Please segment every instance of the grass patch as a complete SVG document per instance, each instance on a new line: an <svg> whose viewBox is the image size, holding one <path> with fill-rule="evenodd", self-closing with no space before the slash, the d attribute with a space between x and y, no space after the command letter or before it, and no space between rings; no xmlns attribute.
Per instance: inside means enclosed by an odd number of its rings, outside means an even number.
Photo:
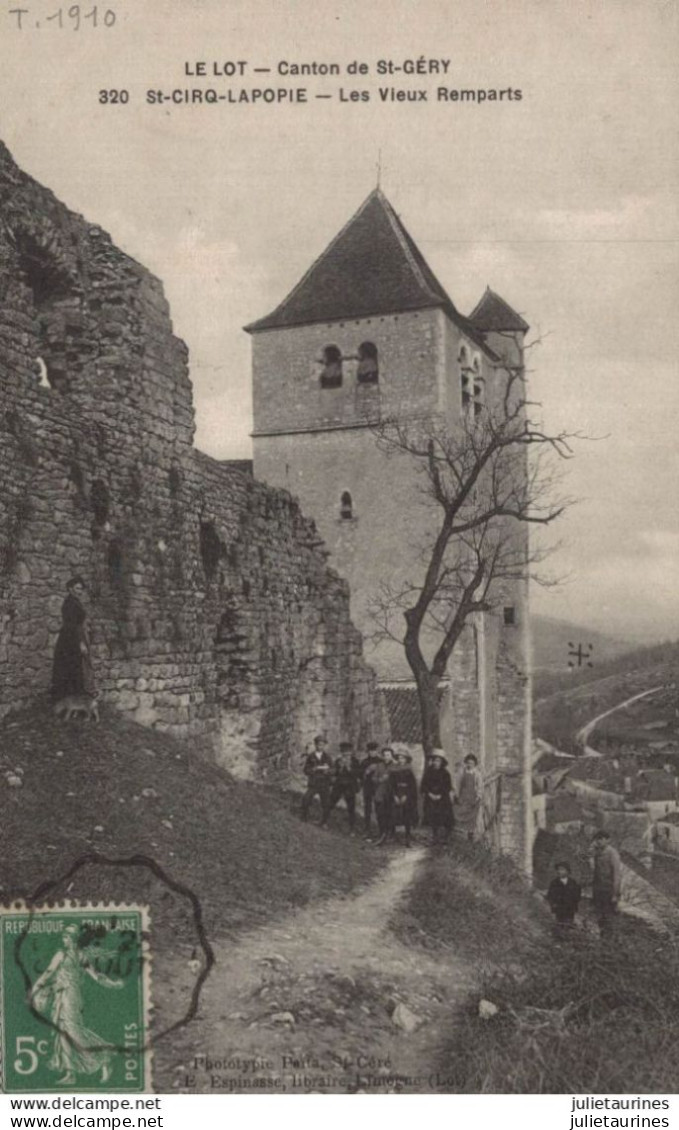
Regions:
<svg viewBox="0 0 679 1130"><path fill-rule="evenodd" d="M205 760L189 745L135 725L104 707L100 726L80 721L58 722L47 707L10 719L0 726L0 786L4 814L0 830L0 899L27 897L43 882L66 871L79 856L95 851L112 858L147 855L200 898L209 936L251 927L320 898L351 891L372 879L385 862L360 841L302 824L297 815L299 799L266 787L235 781ZM52 897L85 900L138 900L150 905L154 930L166 933L168 943L193 936L188 904L141 868L125 869L88 865ZM20 768L23 786L12 788L6 778Z"/></svg>
<svg viewBox="0 0 679 1130"><path fill-rule="evenodd" d="M537 947L523 956L521 972L502 969L486 978L481 992L500 1009L491 1020L480 1020L475 1007L464 1019L448 1052L450 1068L458 1090L475 1093L595 1093L664 1092L670 1089L679 1069L679 959L675 940L660 940L640 923L621 917L614 942L606 945L593 936L580 937L575 943Z"/></svg>
<svg viewBox="0 0 679 1130"><path fill-rule="evenodd" d="M402 941L432 950L454 949L456 954L481 966L493 966L512 955L513 961L531 941L544 930L545 914L542 900L531 894L529 886L508 858L495 855L480 845L462 841L452 843L449 849L432 855L424 862L414 883L392 918L392 929Z"/></svg>
<svg viewBox="0 0 679 1130"><path fill-rule="evenodd" d="M593 1093L666 1092L679 1072L679 946L675 937L659 935L637 920L620 915L613 939L602 941L591 926L576 932L573 938L559 943L552 936L550 919L539 897L531 893L507 861L495 861L478 846L455 845L450 852L426 862L408 899L394 917L394 930L408 943L449 950L472 961L479 975L478 990L456 1022L439 1061L454 1093ZM487 1020L479 1016L479 1000L490 1000L498 1011Z"/></svg>

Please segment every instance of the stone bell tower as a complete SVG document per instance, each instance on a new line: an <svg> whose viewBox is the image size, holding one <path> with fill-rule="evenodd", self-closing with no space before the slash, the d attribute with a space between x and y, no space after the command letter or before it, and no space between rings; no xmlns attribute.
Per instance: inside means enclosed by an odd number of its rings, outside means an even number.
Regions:
<svg viewBox="0 0 679 1130"><path fill-rule="evenodd" d="M376 188L275 311L245 327L253 338L254 476L298 496L304 513L313 517L330 554L330 563L350 583L352 616L365 638L365 653L384 689L395 728L399 711L414 694L412 676L400 641L375 639L374 602L382 584L399 587L422 571L421 553L431 530L432 512L423 502L420 479L410 458L388 456L376 441L375 423L381 419L443 419L454 430L468 413L480 412L491 393L504 355L519 364L527 323L489 289L469 318L460 314L382 191ZM508 812L492 813L496 838L505 849L526 857L532 836L529 829L528 756L530 736L527 593L524 581L505 584L500 606L466 626L442 687L444 744L455 764L469 751L477 753L487 779L498 782L488 804L495 806L501 780ZM402 619L393 626L398 637Z"/></svg>

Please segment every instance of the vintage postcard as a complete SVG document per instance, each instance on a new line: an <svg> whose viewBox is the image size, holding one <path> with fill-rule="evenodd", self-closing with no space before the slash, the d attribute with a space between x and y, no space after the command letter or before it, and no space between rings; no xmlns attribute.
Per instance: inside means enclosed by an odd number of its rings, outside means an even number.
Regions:
<svg viewBox="0 0 679 1130"><path fill-rule="evenodd" d="M679 699L677 471L677 5L670 0L340 0L95 0L0 0L0 955L2 1081L6 1093L193 1095L584 1094L572 1125L596 1125L598 1095L616 1095L606 1126L662 1126L679 1068Z"/></svg>

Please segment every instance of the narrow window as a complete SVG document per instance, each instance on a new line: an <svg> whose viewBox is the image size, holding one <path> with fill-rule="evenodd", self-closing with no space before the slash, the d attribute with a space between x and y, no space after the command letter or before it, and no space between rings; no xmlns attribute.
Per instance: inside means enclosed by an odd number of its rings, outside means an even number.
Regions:
<svg viewBox="0 0 679 1130"><path fill-rule="evenodd" d="M344 491L341 496L340 515L341 519L345 520L349 520L353 518L353 508L352 497L349 491Z"/></svg>
<svg viewBox="0 0 679 1130"><path fill-rule="evenodd" d="M516 624L516 615L514 606L508 606L504 608L504 624L507 626L512 626Z"/></svg>
<svg viewBox="0 0 679 1130"><path fill-rule="evenodd" d="M479 636L477 627L474 624L473 629L474 651L475 677L475 684L478 688L480 681L480 659Z"/></svg>
<svg viewBox="0 0 679 1130"><path fill-rule="evenodd" d="M473 367L472 380L473 410L474 418L478 418L481 414L483 410L485 398L484 385L484 379L481 375L480 370L480 364L478 358L475 358Z"/></svg>
<svg viewBox="0 0 679 1130"><path fill-rule="evenodd" d="M359 383L377 383L379 379L378 353L377 348L374 343L367 341L359 345L358 356L358 361L357 378Z"/></svg>
<svg viewBox="0 0 679 1130"><path fill-rule="evenodd" d="M42 356L38 356L35 363L39 382L39 387L54 389L62 394L68 392L69 388L69 383L65 372L57 367L56 363L49 366L47 364Z"/></svg>
<svg viewBox="0 0 679 1130"><path fill-rule="evenodd" d="M199 546L205 574L208 580L213 579L216 575L220 559L223 555L224 547L212 522L200 522L199 535Z"/></svg>
<svg viewBox="0 0 679 1130"><path fill-rule="evenodd" d="M467 415L471 414L472 408L472 370L470 369L468 355L466 347L462 346L458 355L458 360L460 367L461 405L463 415Z"/></svg>
<svg viewBox="0 0 679 1130"><path fill-rule="evenodd" d="M342 355L338 347L334 345L327 345L323 352L323 365L320 378L320 383L322 388L334 388L341 387L342 383Z"/></svg>
<svg viewBox="0 0 679 1130"><path fill-rule="evenodd" d="M51 388L52 386L50 381L47 367L44 360L40 355L36 359L36 364L38 373L39 387L46 388Z"/></svg>

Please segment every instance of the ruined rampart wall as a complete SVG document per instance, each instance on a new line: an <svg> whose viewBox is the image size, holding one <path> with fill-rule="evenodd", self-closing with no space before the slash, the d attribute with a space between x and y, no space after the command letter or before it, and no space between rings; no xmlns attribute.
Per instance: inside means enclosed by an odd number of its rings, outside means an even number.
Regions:
<svg viewBox="0 0 679 1130"><path fill-rule="evenodd" d="M93 628L93 656L101 696L144 723L183 734L212 734L221 763L248 775L285 773L292 754L320 728L334 741L342 734L361 740L382 730L371 671L363 664L360 637L349 620L347 586L327 567L326 554L315 528L288 494L259 485L246 473L200 454L192 446L194 423L186 347L174 335L161 284L115 246L104 232L68 211L54 196L22 173L0 145L0 716L47 694L66 581L77 571L87 581Z"/></svg>

